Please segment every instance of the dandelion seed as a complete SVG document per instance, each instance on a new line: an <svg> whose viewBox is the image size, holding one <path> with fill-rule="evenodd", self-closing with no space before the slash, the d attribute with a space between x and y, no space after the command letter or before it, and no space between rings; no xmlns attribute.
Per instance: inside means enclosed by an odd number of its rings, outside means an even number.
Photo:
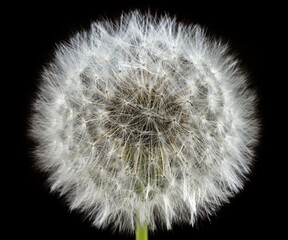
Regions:
<svg viewBox="0 0 288 240"><path fill-rule="evenodd" d="M228 47L206 37L202 28L198 26L185 26L166 16L157 19L148 14L144 16L137 12L133 12L122 17L120 22L112 25L110 21L93 23L89 32L77 34L68 45L59 46L54 62L44 70L38 98L34 104L34 112L31 127L31 134L38 144L36 152L39 165L50 174L49 180L53 190L67 196L69 207L86 213L96 227L105 227L111 225L120 230L135 231L137 225L137 232L157 229L156 222L170 229L174 222L190 222L193 226L198 216L213 214L215 208L226 202L243 187L243 180L249 172L253 155L253 147L257 144L258 122L255 116L255 94L246 88L246 76L240 71L236 60L228 54Z"/></svg>

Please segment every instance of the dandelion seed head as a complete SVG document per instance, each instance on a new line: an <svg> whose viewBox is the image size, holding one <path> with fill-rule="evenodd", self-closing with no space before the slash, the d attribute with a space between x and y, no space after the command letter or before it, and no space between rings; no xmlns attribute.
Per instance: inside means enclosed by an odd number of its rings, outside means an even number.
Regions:
<svg viewBox="0 0 288 240"><path fill-rule="evenodd" d="M38 143L36 153L40 167L49 173L52 190L66 196L70 207L86 213L97 227L105 227L110 224L119 229L134 231L136 215L142 222L147 221L151 231L157 228L156 222L170 229L174 222L189 222L193 225L199 216L212 214L215 208L225 202L243 187L243 180L249 172L253 155L253 148L257 142L258 124L255 114L255 94L247 89L246 76L239 69L236 59L229 55L227 46L211 40L206 36L203 29L197 25L185 26L166 16L159 19L148 14L144 16L136 11L122 16L120 21L113 25L109 22L97 22L92 24L91 31L80 33L70 40L69 44L63 44L58 48L54 61L43 72L39 96L34 104L34 112L31 128L31 134Z"/></svg>

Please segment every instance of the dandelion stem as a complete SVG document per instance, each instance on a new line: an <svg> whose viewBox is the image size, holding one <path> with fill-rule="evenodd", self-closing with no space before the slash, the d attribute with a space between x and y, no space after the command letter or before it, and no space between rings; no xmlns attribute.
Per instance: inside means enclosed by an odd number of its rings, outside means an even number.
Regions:
<svg viewBox="0 0 288 240"><path fill-rule="evenodd" d="M137 220L136 229L136 240L148 240L148 229L147 222L141 223L139 219Z"/></svg>

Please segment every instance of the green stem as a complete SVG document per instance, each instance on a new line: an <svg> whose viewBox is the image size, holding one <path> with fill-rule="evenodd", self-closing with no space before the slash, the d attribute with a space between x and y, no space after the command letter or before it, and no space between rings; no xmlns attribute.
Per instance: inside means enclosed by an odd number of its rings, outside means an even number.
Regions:
<svg viewBox="0 0 288 240"><path fill-rule="evenodd" d="M137 220L136 229L136 240L148 240L148 228L146 220L142 225L139 220Z"/></svg>

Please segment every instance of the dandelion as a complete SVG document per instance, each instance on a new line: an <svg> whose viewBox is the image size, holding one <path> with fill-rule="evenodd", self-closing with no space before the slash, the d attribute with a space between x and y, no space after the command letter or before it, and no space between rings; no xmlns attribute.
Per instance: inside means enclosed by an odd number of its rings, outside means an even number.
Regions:
<svg viewBox="0 0 288 240"><path fill-rule="evenodd" d="M95 226L103 228L109 225L121 231L136 231L138 237L147 237L147 228L154 230L161 226L170 229L173 223L188 222L193 225L199 216L208 216L243 188L243 182L250 170L253 156L253 148L257 142L258 122L255 116L255 94L247 86L247 77L239 68L237 60L228 53L228 46L218 41L209 39L202 28L197 25L186 26L167 16L158 19L149 14L143 15L136 11L122 16L118 22L105 21L93 23L89 31L77 34L67 43L61 45L56 52L54 61L43 71L39 94L35 102L30 134L38 143L35 151L38 165L49 174L51 189L65 196L70 207L86 214Z"/></svg>

